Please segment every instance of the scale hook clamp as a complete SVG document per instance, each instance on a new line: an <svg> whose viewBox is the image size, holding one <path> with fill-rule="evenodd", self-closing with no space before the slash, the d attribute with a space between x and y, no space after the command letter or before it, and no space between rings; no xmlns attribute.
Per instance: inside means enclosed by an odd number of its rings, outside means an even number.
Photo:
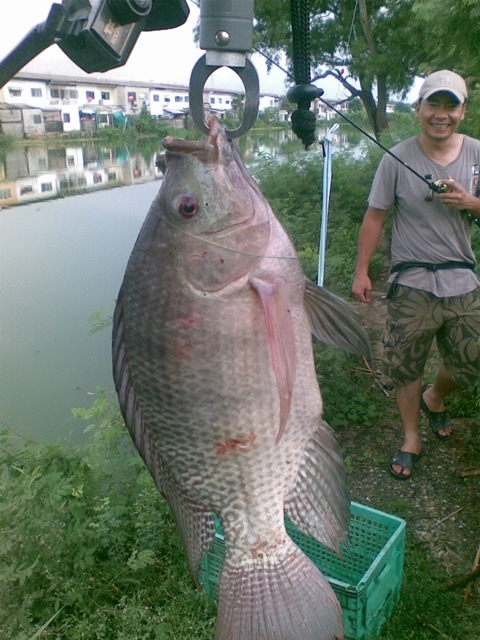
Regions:
<svg viewBox="0 0 480 640"><path fill-rule="evenodd" d="M228 139L236 138L244 134L252 127L256 120L258 114L259 102L259 81L256 69L249 59L246 59L244 67L230 66L228 67L237 74L242 81L245 88L245 104L242 122L238 128L233 130L226 130L226 135ZM203 96L204 86L210 75L222 66L207 65L206 60L206 53L197 62L194 67L191 74L189 88L189 101L192 118L195 125L198 128L204 133L209 134L209 129L205 122Z"/></svg>

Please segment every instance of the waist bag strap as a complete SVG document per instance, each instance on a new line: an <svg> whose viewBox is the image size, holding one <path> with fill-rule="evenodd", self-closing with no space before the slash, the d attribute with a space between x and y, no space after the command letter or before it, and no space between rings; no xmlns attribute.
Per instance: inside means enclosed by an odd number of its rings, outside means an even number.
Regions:
<svg viewBox="0 0 480 640"><path fill-rule="evenodd" d="M474 271L476 266L474 263L457 261L449 261L437 264L431 263L410 261L412 262L404 262L395 264L391 269L391 274L395 273L397 274L391 283L387 295L387 299L392 299L396 292L398 286L397 282L398 278L402 272L410 268L423 268L433 272L440 270L461 268L462 269L469 269Z"/></svg>

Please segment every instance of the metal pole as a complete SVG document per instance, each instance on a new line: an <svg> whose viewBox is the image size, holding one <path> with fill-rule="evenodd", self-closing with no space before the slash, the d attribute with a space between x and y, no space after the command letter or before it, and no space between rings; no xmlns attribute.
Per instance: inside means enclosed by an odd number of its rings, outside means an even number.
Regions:
<svg viewBox="0 0 480 640"><path fill-rule="evenodd" d="M328 130L324 140L325 158L324 162L323 181L322 208L322 213L320 229L319 255L318 266L318 276L317 280L318 286L323 287L325 270L326 245L329 207L329 202L331 183L331 177L332 171L331 167L332 145L332 134L338 130L339 124L335 124Z"/></svg>

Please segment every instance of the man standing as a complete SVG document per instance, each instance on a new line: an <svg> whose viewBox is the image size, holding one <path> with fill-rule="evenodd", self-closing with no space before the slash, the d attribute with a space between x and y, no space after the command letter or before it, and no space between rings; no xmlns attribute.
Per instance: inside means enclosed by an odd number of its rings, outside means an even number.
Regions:
<svg viewBox="0 0 480 640"><path fill-rule="evenodd" d="M445 410L444 398L457 387L473 387L478 381L480 370L480 283L474 272L475 260L470 240L472 218L480 218L479 178L480 174L480 142L456 132L465 114L467 89L463 78L447 69L428 75L420 89L416 114L423 132L396 145L391 152L431 181L439 180L449 188L445 193L432 193L426 184L388 154L384 156L376 172L359 236L357 264L352 291L356 300L367 303L371 298L371 283L368 268L379 241L388 211L393 210L391 253L392 271L388 296L386 332L383 359L384 377L394 389L404 433L404 443L390 460L389 470L398 479L408 479L421 454L421 443L418 424L421 407L437 439L445 440L453 436L453 426ZM422 376L434 337L443 359L433 386L422 387Z"/></svg>

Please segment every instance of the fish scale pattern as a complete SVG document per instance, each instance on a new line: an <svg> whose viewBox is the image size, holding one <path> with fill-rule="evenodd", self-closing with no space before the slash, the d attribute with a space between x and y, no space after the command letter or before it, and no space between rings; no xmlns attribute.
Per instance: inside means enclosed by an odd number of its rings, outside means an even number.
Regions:
<svg viewBox="0 0 480 640"><path fill-rule="evenodd" d="M218 128L202 148L195 142L189 155L186 142L166 141L168 166L161 190L145 220L130 259L118 301L114 327L114 377L128 428L158 485L170 501L194 574L213 534L212 512L220 518L225 536L227 565L217 627L217 640L298 640L290 632L258 619L252 628L251 615L262 616L258 609L232 613L230 599L240 587L235 581L246 576L268 605L267 619L292 619L286 607L285 580L307 604L300 614L313 625L308 637L323 640L339 637L339 605L319 572L288 538L284 524L285 504L306 531L330 531L330 543L341 535L349 516L342 462L329 451L334 442L329 428L321 423L322 403L313 361L310 326L304 306L305 279L293 246L252 179L248 175L233 145ZM313 606L302 591L312 588L327 593L323 607ZM299 499L302 477L313 494L305 511ZM182 217L182 201L197 202L195 216ZM333 478L321 476L322 456ZM322 503L322 485L326 486L326 503ZM318 472L322 478L317 482L310 477ZM286 427L279 438L281 419ZM308 574L312 584L302 578ZM315 444L315 436L324 447Z"/></svg>

